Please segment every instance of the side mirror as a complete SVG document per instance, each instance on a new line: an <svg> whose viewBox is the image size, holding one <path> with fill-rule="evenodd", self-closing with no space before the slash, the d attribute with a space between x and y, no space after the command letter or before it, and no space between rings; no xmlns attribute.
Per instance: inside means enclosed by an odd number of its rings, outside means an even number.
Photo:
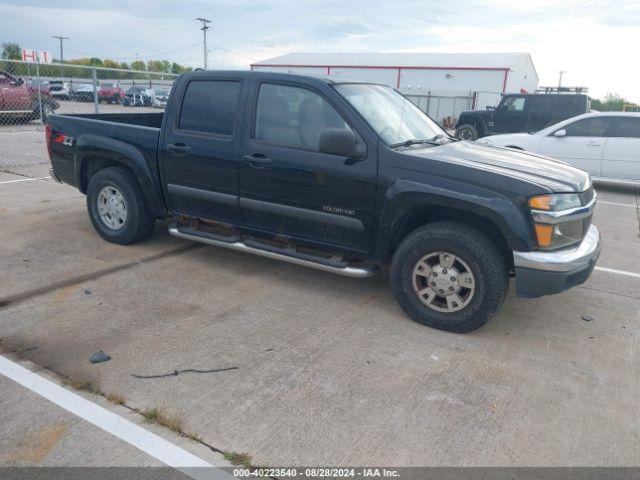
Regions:
<svg viewBox="0 0 640 480"><path fill-rule="evenodd" d="M557 131L552 134L554 135L552 136L562 138L560 137L565 137L567 134L565 129L561 129Z"/></svg>
<svg viewBox="0 0 640 480"><path fill-rule="evenodd" d="M363 153L357 143L357 139L355 133L346 129L330 128L322 131L319 140L319 151L322 153L348 157L361 157Z"/></svg>

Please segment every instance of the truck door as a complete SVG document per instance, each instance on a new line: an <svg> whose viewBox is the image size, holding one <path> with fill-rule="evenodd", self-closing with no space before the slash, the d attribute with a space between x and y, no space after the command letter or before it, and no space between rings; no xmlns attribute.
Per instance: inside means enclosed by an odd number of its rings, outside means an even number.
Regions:
<svg viewBox="0 0 640 480"><path fill-rule="evenodd" d="M525 131L530 132L536 132L548 126L551 119L552 105L552 95L530 95L526 100L525 106L526 122Z"/></svg>
<svg viewBox="0 0 640 480"><path fill-rule="evenodd" d="M601 176L607 178L630 179L628 180L640 181L640 155L637 154L640 150L640 118L628 116L617 116L613 130L605 145L602 162L601 171Z"/></svg>
<svg viewBox="0 0 640 480"><path fill-rule="evenodd" d="M180 97L177 110L166 115L176 114L167 121L160 147L161 163L164 179L165 194L170 212L235 224L241 223L238 201L238 157L240 122L242 80L228 79L196 78L191 80L181 92L176 92Z"/></svg>
<svg viewBox="0 0 640 480"><path fill-rule="evenodd" d="M377 166L375 148L370 148L366 156L356 161L344 157L319 152L319 136L325 128L353 129L359 141L363 141L334 104L323 94L304 85L289 83L256 82L252 90L251 128L243 136L240 172L240 203L245 227L253 229L311 241L315 243L367 252L373 216Z"/></svg>
<svg viewBox="0 0 640 480"><path fill-rule="evenodd" d="M526 96L506 96L496 110L494 117L494 127L493 129L495 133L507 133L522 132L526 131L526 123L525 110Z"/></svg>

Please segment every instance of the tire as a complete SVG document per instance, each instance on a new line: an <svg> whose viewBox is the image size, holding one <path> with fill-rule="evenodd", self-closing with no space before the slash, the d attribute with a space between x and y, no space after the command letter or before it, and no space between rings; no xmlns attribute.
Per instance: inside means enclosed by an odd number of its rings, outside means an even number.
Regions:
<svg viewBox="0 0 640 480"><path fill-rule="evenodd" d="M155 226L155 218L148 208L141 189L134 175L127 169L123 167L109 167L98 171L89 180L86 198L89 216L95 229L102 238L110 242L125 245L136 243L150 236ZM99 202L107 211L110 207L109 200L114 197L113 209L104 215L100 213Z"/></svg>
<svg viewBox="0 0 640 480"><path fill-rule="evenodd" d="M393 257L390 272L392 289L397 302L412 319L427 326L455 333L465 333L480 328L500 309L508 291L509 276L506 260L492 240L476 229L457 222L443 221L426 225L414 231L401 242ZM447 254L455 256L454 264L443 270L438 262ZM430 262L437 262L431 268L431 275L438 270L441 277L425 276L414 272L428 272L422 266ZM463 283L469 283L473 288L462 288ZM428 291L421 298L417 290ZM467 272L473 276L469 282ZM429 298L434 298L429 306ZM434 285L433 291L428 290ZM449 288L456 291L449 292Z"/></svg>
<svg viewBox="0 0 640 480"><path fill-rule="evenodd" d="M457 128L455 132L455 137L461 140L469 140L473 141L479 138L479 134L478 130L474 125L468 124L464 124Z"/></svg>

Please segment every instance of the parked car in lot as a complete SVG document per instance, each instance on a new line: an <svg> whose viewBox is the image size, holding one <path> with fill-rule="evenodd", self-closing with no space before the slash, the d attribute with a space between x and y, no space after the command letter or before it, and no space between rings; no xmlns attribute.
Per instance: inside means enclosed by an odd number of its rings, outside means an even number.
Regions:
<svg viewBox="0 0 640 480"><path fill-rule="evenodd" d="M99 85L98 94L98 98L99 102L116 103L120 103L124 99L125 93L123 89L119 85L115 83L103 83Z"/></svg>
<svg viewBox="0 0 640 480"><path fill-rule="evenodd" d="M54 115L47 119L47 141L54 179L73 185L87 195L88 213L97 232L108 241L121 244L135 243L151 235L157 218L173 217L171 235L353 277L371 277L380 266L389 264L391 284L396 299L410 317L428 326L464 333L482 326L498 311L506 296L510 277L514 276L517 295L531 297L560 292L587 280L601 251L598 229L590 223L596 199L588 174L566 164L519 151L454 139L398 92L388 86L277 73L197 71L182 75L176 80L165 113Z"/></svg>
<svg viewBox="0 0 640 480"><path fill-rule="evenodd" d="M509 134L486 137L478 141L489 144L514 148L552 157L589 172L594 180L622 183L640 183L640 113L624 112L603 112L585 114L558 123L533 134Z"/></svg>
<svg viewBox="0 0 640 480"><path fill-rule="evenodd" d="M587 95L583 94L509 94L503 96L498 106L494 109L468 111L462 112L457 121L455 135L458 139L471 140L490 135L502 133L525 132L534 132L565 119L588 112L590 103Z"/></svg>
<svg viewBox="0 0 640 480"><path fill-rule="evenodd" d="M153 107L162 108L166 108L169 98L170 94L170 90L155 90L153 100Z"/></svg>
<svg viewBox="0 0 640 480"><path fill-rule="evenodd" d="M50 89L51 95L55 98L64 100L68 100L70 96L71 92L71 87L70 82L66 82L61 80L50 80Z"/></svg>
<svg viewBox="0 0 640 480"><path fill-rule="evenodd" d="M147 87L141 86L133 86L126 91L124 98L122 102L124 106L149 106L153 105L154 93L153 89Z"/></svg>
<svg viewBox="0 0 640 480"><path fill-rule="evenodd" d="M82 84L76 84L72 85L71 90L71 99L82 102L95 102L94 93L95 89L93 84L89 83L84 83Z"/></svg>
<svg viewBox="0 0 640 480"><path fill-rule="evenodd" d="M36 91L39 89L41 93L47 95L51 95L50 85L49 81L44 80L40 79L28 78L25 82L28 88Z"/></svg>
<svg viewBox="0 0 640 480"><path fill-rule="evenodd" d="M42 86L40 86L40 93L38 86L31 85L23 80L13 76L7 72L0 71L0 123L4 123L15 120L22 121L30 121L41 117L45 118L56 110L59 106L58 102L50 96Z"/></svg>

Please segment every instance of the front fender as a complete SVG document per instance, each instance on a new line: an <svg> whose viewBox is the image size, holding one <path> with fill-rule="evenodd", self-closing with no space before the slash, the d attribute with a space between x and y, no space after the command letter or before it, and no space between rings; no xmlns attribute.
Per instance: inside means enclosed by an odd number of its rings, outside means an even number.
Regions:
<svg viewBox="0 0 640 480"><path fill-rule="evenodd" d="M528 251L535 247L531 233L530 221L514 202L496 192L477 186L467 184L451 179L439 179L439 184L427 184L399 178L391 184L385 193L380 217L378 237L376 243L376 256L383 259L389 252L390 245L394 243L394 234L400 231L406 218L417 209L429 209L437 214L438 207L457 210L466 215L476 215L493 223L500 231L510 249Z"/></svg>
<svg viewBox="0 0 640 480"><path fill-rule="evenodd" d="M133 172L140 185L150 210L157 216L164 216L166 213L160 192L158 190L149 166L142 152L130 144L116 139L94 134L84 134L77 139L75 161L76 182L82 193L86 193L87 182L83 182L83 174L86 170L87 164L95 158L106 159L126 166Z"/></svg>

